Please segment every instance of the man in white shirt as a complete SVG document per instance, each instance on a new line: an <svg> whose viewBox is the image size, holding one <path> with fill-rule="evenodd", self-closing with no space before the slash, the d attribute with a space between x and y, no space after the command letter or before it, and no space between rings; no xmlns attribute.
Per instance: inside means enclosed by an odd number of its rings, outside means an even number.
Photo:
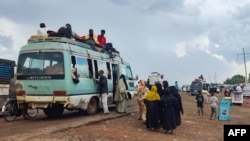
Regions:
<svg viewBox="0 0 250 141"><path fill-rule="evenodd" d="M47 29L45 23L40 23L40 27L37 31L37 35L40 35L46 37L48 36L47 31Z"/></svg>
<svg viewBox="0 0 250 141"><path fill-rule="evenodd" d="M236 86L236 91L238 92L242 92L242 89L240 85L238 84L237 88Z"/></svg>

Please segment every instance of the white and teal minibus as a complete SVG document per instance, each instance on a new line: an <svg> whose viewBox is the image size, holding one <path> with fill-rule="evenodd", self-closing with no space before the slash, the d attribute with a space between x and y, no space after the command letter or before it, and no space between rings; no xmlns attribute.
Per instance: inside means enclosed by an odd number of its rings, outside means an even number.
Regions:
<svg viewBox="0 0 250 141"><path fill-rule="evenodd" d="M119 54L111 58L107 52L94 50L90 45L73 40L62 37L47 37L47 38L31 36L27 44L21 47L18 58L16 76L16 93L18 105L21 108L28 108L43 109L44 114L50 117L57 117L63 114L64 109L71 110L85 111L88 114L95 114L102 105L98 89L98 83L95 82L98 78L98 70L104 70L104 74L108 80L108 105L112 105L114 92L113 88L115 88L117 80L122 73L126 76L127 83L129 88L127 93L130 98L133 98L135 94L135 80L130 65L124 61ZM76 69L79 77L79 82L75 83L72 79L72 69Z"/></svg>

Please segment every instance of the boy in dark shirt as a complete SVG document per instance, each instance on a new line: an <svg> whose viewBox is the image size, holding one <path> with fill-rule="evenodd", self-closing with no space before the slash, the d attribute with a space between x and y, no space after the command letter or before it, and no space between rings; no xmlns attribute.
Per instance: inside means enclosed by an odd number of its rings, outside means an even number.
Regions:
<svg viewBox="0 0 250 141"><path fill-rule="evenodd" d="M199 91L199 93L196 97L197 106L198 110L198 116L203 116L203 112L204 98L202 94L202 91Z"/></svg>

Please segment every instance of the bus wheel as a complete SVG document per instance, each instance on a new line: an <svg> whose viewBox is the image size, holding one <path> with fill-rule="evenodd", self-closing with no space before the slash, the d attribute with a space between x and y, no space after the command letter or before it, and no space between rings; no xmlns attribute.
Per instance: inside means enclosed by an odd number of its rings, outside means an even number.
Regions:
<svg viewBox="0 0 250 141"><path fill-rule="evenodd" d="M23 109L22 113L24 118L27 119L31 119L35 118L38 114L38 109L26 108L27 109Z"/></svg>
<svg viewBox="0 0 250 141"><path fill-rule="evenodd" d="M49 107L45 109L43 109L44 114L50 118L55 118L60 117L63 113L64 109L63 105L54 105L51 107Z"/></svg>
<svg viewBox="0 0 250 141"><path fill-rule="evenodd" d="M86 111L88 115L92 115L96 113L97 112L98 104L97 99L93 97L92 97L89 102L88 104L87 111Z"/></svg>

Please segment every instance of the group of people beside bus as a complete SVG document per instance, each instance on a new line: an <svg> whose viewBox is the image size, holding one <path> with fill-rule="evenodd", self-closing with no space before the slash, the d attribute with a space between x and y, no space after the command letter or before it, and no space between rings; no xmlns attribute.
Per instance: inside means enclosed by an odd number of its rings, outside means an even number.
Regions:
<svg viewBox="0 0 250 141"><path fill-rule="evenodd" d="M184 111L183 110L181 97L178 90L175 86L170 86L168 85L168 81L164 80L161 84L161 82L157 82L153 85L149 87L146 86L146 81L142 80L141 79L138 83L137 92L137 100L139 108L139 113L138 120L142 120L142 123L145 124L146 128L153 131L159 130L161 126L165 131L165 133L169 134L173 134L174 129L176 129L181 123L181 115L182 115Z"/></svg>
<svg viewBox="0 0 250 141"><path fill-rule="evenodd" d="M92 46L98 47L108 51L109 53L114 52L119 53L113 46L113 44L109 42L107 42L107 40L105 36L106 31L103 29L101 29L100 34L97 35L95 34L93 29L89 29L89 33L86 35L81 36L75 32L72 28L71 24L67 23L66 25L59 28L58 31L48 30L45 23L40 23L40 26L38 30L37 31L37 35L39 35L45 37L65 37L70 39L74 39L77 41L83 42L88 44Z"/></svg>

